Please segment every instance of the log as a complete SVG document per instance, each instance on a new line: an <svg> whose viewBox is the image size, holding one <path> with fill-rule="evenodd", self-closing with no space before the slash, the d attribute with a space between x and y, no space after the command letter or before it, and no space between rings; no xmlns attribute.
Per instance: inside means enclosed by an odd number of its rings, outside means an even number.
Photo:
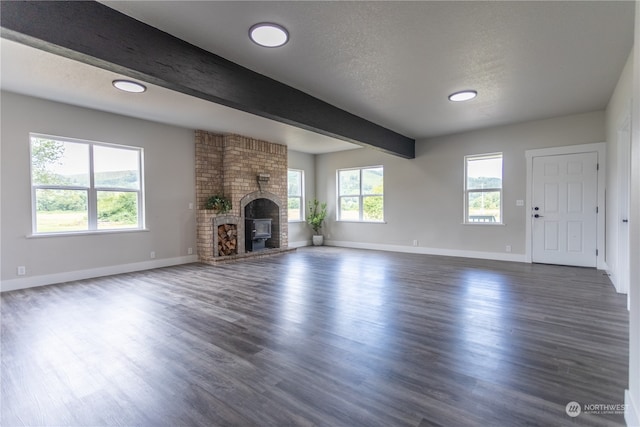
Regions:
<svg viewBox="0 0 640 427"><path fill-rule="evenodd" d="M237 225L233 224L223 224L218 226L218 256L224 256L233 255L237 253Z"/></svg>

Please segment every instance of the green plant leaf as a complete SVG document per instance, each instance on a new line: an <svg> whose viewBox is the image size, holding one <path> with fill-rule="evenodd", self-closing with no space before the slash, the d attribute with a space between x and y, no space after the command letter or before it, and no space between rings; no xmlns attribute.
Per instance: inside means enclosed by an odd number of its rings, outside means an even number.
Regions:
<svg viewBox="0 0 640 427"><path fill-rule="evenodd" d="M327 213L326 206L328 205L325 203L321 203L315 198L309 202L309 212L307 216L307 221L314 231L315 234L319 234L319 232L326 217Z"/></svg>

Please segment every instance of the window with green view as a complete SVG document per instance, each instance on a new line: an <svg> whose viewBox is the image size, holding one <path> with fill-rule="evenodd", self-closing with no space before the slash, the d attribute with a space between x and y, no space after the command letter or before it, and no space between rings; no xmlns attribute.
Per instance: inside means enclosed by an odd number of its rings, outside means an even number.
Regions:
<svg viewBox="0 0 640 427"><path fill-rule="evenodd" d="M503 160L502 153L494 153L490 154L465 156L465 215L464 222L471 224L502 224L503 220L502 215L502 180Z"/></svg>
<svg viewBox="0 0 640 427"><path fill-rule="evenodd" d="M345 221L376 222L384 222L384 172L382 166L362 168L337 170L338 190L338 220Z"/></svg>
<svg viewBox="0 0 640 427"><path fill-rule="evenodd" d="M288 221L304 221L304 173L302 170L288 169Z"/></svg>
<svg viewBox="0 0 640 427"><path fill-rule="evenodd" d="M32 219L34 234L94 231L124 229L139 229L144 227L143 221L142 148L130 147L32 134L30 138L31 146Z"/></svg>

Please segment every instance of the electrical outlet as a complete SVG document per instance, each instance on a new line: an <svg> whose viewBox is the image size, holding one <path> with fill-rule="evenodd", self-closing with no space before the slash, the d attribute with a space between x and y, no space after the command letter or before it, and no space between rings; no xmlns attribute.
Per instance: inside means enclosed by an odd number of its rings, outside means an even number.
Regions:
<svg viewBox="0 0 640 427"><path fill-rule="evenodd" d="M413 246L418 246L418 241L419 240L415 239L413 241Z"/></svg>
<svg viewBox="0 0 640 427"><path fill-rule="evenodd" d="M512 249L511 245L506 245L505 250L505 251L509 253L513 250Z"/></svg>
<svg viewBox="0 0 640 427"><path fill-rule="evenodd" d="M155 259L156 258L156 254L155 251L151 251L150 253L150 257L151 259Z"/></svg>
<svg viewBox="0 0 640 427"><path fill-rule="evenodd" d="M191 201L188 205L188 209L192 210L194 207L194 205Z"/></svg>
<svg viewBox="0 0 640 427"><path fill-rule="evenodd" d="M187 250L188 255L192 255L193 254L193 250L190 246Z"/></svg>
<svg viewBox="0 0 640 427"><path fill-rule="evenodd" d="M17 274L18 276L22 276L26 275L26 267L24 266L18 266L17 269Z"/></svg>

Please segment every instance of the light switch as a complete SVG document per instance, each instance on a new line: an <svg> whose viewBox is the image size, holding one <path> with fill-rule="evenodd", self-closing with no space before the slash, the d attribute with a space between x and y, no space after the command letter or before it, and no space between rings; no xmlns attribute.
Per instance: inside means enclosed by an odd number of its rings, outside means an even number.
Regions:
<svg viewBox="0 0 640 427"><path fill-rule="evenodd" d="M524 200L516 200L516 206L524 206Z"/></svg>

